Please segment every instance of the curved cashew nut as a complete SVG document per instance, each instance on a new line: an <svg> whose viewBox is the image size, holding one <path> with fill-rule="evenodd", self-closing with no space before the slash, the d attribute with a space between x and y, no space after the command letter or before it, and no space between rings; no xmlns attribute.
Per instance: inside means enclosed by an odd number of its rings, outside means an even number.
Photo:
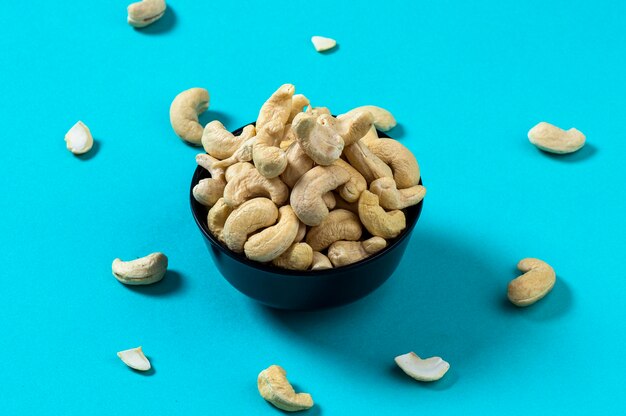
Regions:
<svg viewBox="0 0 626 416"><path fill-rule="evenodd" d="M390 166L393 172L393 176L399 189L409 188L418 184L420 179L420 171L418 163L411 151L399 142L393 139L383 138L371 142L368 149L385 163Z"/></svg>
<svg viewBox="0 0 626 416"><path fill-rule="evenodd" d="M278 146L282 137L284 125L274 119L264 125L257 134L256 138L256 142L253 147L253 161L258 171L267 178L274 178L280 175L285 169L287 165L287 160L285 152Z"/></svg>
<svg viewBox="0 0 626 416"><path fill-rule="evenodd" d="M531 143L540 149L552 153L563 154L575 152L584 146L586 138L584 134L575 128L571 128L567 131L546 122L541 122L528 131L528 137Z"/></svg>
<svg viewBox="0 0 626 416"><path fill-rule="evenodd" d="M288 121L291 114L292 106L292 98L296 88L291 84L284 84L277 89L263 105L260 110L256 123L256 128L259 132L265 125L271 121L278 121L283 128Z"/></svg>
<svg viewBox="0 0 626 416"><path fill-rule="evenodd" d="M328 124L321 124L316 117L306 113L300 113L293 119L292 128L298 142L306 154L315 162L320 165L330 165L340 157L344 147L343 138Z"/></svg>
<svg viewBox="0 0 626 416"><path fill-rule="evenodd" d="M336 195L336 204L335 209L342 209L347 210L357 215L358 215L358 199L354 202L347 202L344 198L340 196L338 198Z"/></svg>
<svg viewBox="0 0 626 416"><path fill-rule="evenodd" d="M127 10L128 14L127 21L132 27L140 28L144 27L158 20L164 15L166 8L166 4L164 0L144 0L128 5Z"/></svg>
<svg viewBox="0 0 626 416"><path fill-rule="evenodd" d="M192 88L182 92L175 97L170 108L170 120L172 127L177 135L182 139L193 145L201 146L203 131L203 127L199 124L198 115L207 110L209 106L209 93L206 89L200 88Z"/></svg>
<svg viewBox="0 0 626 416"><path fill-rule="evenodd" d="M360 141L369 147L370 143L379 139L379 137L375 126L372 126L368 132L366 134Z"/></svg>
<svg viewBox="0 0 626 416"><path fill-rule="evenodd" d="M345 184L338 188L338 192L343 199L348 202L355 202L359 199L360 195L367 187L367 183L364 177L348 163L341 159L337 159L333 164L345 169L350 175L350 180Z"/></svg>
<svg viewBox="0 0 626 416"><path fill-rule="evenodd" d="M367 183L370 183L376 179L383 177L393 177L393 173L391 168L377 156L371 152L369 148L365 144L360 141L344 148L344 154L352 166L366 179Z"/></svg>
<svg viewBox="0 0 626 416"><path fill-rule="evenodd" d="M386 177L373 181L370 186L370 191L378 196L380 205L385 209L390 210L401 209L418 204L424 197L426 193L426 188L420 185L416 185L409 188L398 190L394 179Z"/></svg>
<svg viewBox="0 0 626 416"><path fill-rule="evenodd" d="M333 268L332 264L328 258L328 257L321 253L317 251L313 251L313 259L311 267L311 270L320 270Z"/></svg>
<svg viewBox="0 0 626 416"><path fill-rule="evenodd" d="M377 106L367 105L352 109L344 115L352 114L356 112L366 111L372 114L373 118L373 123L375 127L379 130L383 131L387 131L395 127L397 123L393 115L387 110Z"/></svg>
<svg viewBox="0 0 626 416"><path fill-rule="evenodd" d="M406 227L406 219L404 213L399 210L394 210L387 213L379 204L379 198L374 194L366 190L361 195L358 207L359 217L362 223L369 232L373 235L388 239L397 237Z"/></svg>
<svg viewBox="0 0 626 416"><path fill-rule="evenodd" d="M267 262L273 260L287 250L292 244L297 234L300 222L290 206L286 205L279 209L279 213L278 222L274 225L263 230L249 238L244 245L244 250L245 254L249 259L261 262Z"/></svg>
<svg viewBox="0 0 626 416"><path fill-rule="evenodd" d="M225 178L226 182L231 181L234 177L239 175L252 169L254 169L254 164L247 162L238 162L226 168L225 174Z"/></svg>
<svg viewBox="0 0 626 416"><path fill-rule="evenodd" d="M301 94L297 94L292 96L292 102L290 115L287 122L291 123L297 114L304 111L304 107L309 106L310 102L307 97Z"/></svg>
<svg viewBox="0 0 626 416"><path fill-rule="evenodd" d="M334 209L336 205L336 199L332 191L330 191L321 196L327 208L330 210Z"/></svg>
<svg viewBox="0 0 626 416"><path fill-rule="evenodd" d="M306 243L310 245L314 251L321 251L325 249L335 242L340 240L355 241L360 240L362 233L361 224L357 215L347 210L338 209L330 212L328 216L317 226L312 227L309 231L306 237Z"/></svg>
<svg viewBox="0 0 626 416"><path fill-rule="evenodd" d="M441 379L446 373L450 367L449 363L445 361L440 357L433 357L422 359L413 352L409 352L409 353L398 356L394 359L397 365L409 376L416 380L428 382Z"/></svg>
<svg viewBox="0 0 626 416"><path fill-rule="evenodd" d="M311 395L307 393L296 393L286 377L286 371L281 367L277 365L273 365L259 373L257 382L260 395L267 401L279 409L287 411L298 411L311 408L314 404Z"/></svg>
<svg viewBox="0 0 626 416"><path fill-rule="evenodd" d="M224 202L224 198L220 198L209 210L207 216L207 226L210 232L220 241L224 242L222 233L226 221L229 215L232 213L233 209Z"/></svg>
<svg viewBox="0 0 626 416"><path fill-rule="evenodd" d="M150 370L151 366L150 362L144 354L140 345L139 347L118 352L117 355L127 366L133 369L140 371L146 371Z"/></svg>
<svg viewBox="0 0 626 416"><path fill-rule="evenodd" d="M206 154L198 154L196 157L197 164L210 172L211 178L202 179L193 189L194 198L200 203L211 208L223 195L226 184L224 170L214 167L218 160Z"/></svg>
<svg viewBox="0 0 626 416"><path fill-rule="evenodd" d="M306 113L315 117L316 118L324 114L331 115L331 111L326 107L315 107L309 106L305 111Z"/></svg>
<svg viewBox="0 0 626 416"><path fill-rule="evenodd" d="M239 136L235 136L225 128L223 124L217 120L213 120L205 126L201 140L204 150L210 155L221 160L231 157L235 152L247 140L255 136L256 130L253 125L245 126Z"/></svg>
<svg viewBox="0 0 626 416"><path fill-rule="evenodd" d="M285 153L286 154L287 164L285 169L281 175L281 180L290 187L292 188L300 178L301 176L312 168L314 164L313 160L306 154L298 142L296 141L291 144L287 149Z"/></svg>
<svg viewBox="0 0 626 416"><path fill-rule="evenodd" d="M305 243L294 243L284 252L278 257L273 260L272 264L278 267L291 270L307 270L311 264L313 259L313 252L311 247Z"/></svg>
<svg viewBox="0 0 626 416"><path fill-rule="evenodd" d="M327 115L320 116L321 122L331 124L343 139L345 147L351 145L365 136L371 128L373 124L373 117L371 113L366 111L354 111L335 118Z"/></svg>
<svg viewBox="0 0 626 416"><path fill-rule="evenodd" d="M508 286L508 298L514 304L521 307L528 306L536 302L545 296L554 286L556 279L556 275L554 269L549 265L543 261L535 258L525 258L518 263L517 268L524 274L512 280Z"/></svg>
<svg viewBox="0 0 626 416"><path fill-rule="evenodd" d="M66 146L73 154L78 155L88 152L93 146L94 141L89 129L82 121L79 121L66 133L65 138Z"/></svg>
<svg viewBox="0 0 626 416"><path fill-rule="evenodd" d="M225 169L237 163L242 162L247 162L252 161L253 151L254 146L256 142L256 135L246 140L233 154L233 155L226 159L220 161L215 164L216 167Z"/></svg>
<svg viewBox="0 0 626 416"><path fill-rule="evenodd" d="M276 178L269 179L261 175L257 169L250 169L232 178L226 185L224 189L224 198L227 205L235 207L254 197L261 196L270 198L276 205L280 206L284 204L289 197L289 189L280 179Z"/></svg>
<svg viewBox="0 0 626 416"><path fill-rule="evenodd" d="M295 238L293 242L296 243L301 242L305 238L307 230L307 228L306 224L305 224L300 221L298 231Z"/></svg>
<svg viewBox="0 0 626 416"><path fill-rule="evenodd" d="M228 217L225 222L222 234L224 242L232 251L239 253L243 252L245 242L246 242L248 235L262 228L268 227L274 224L278 216L278 210L275 204L271 200L264 198L255 198L245 202L232 212Z"/></svg>
<svg viewBox="0 0 626 416"><path fill-rule="evenodd" d="M336 241L328 248L328 257L335 268L358 262L376 253L385 248L387 244L384 238L378 237L373 237L371 238L360 242L358 241Z"/></svg>
<svg viewBox="0 0 626 416"><path fill-rule="evenodd" d="M125 262L116 257L112 264L112 273L117 280L125 284L132 285L145 285L154 283L160 281L166 273L168 262L168 258L162 253L156 252L135 260Z"/></svg>
<svg viewBox="0 0 626 416"><path fill-rule="evenodd" d="M293 188L290 198L291 205L299 219L307 225L312 226L319 225L329 212L322 197L326 193L344 184L350 180L350 175L346 170L338 166L316 166L303 175Z"/></svg>

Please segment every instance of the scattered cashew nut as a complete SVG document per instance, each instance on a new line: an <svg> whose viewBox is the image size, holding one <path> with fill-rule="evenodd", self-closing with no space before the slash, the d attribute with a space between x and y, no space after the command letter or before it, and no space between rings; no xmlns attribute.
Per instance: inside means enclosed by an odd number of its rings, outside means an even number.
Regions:
<svg viewBox="0 0 626 416"><path fill-rule="evenodd" d="M387 210L392 210L401 209L418 204L424 197L426 193L426 188L420 185L416 185L409 188L398 190L395 180L392 178L384 177L373 181L370 186L370 191L378 196L380 205Z"/></svg>
<svg viewBox="0 0 626 416"><path fill-rule="evenodd" d="M94 141L89 129L82 121L78 121L66 134L65 137L66 147L74 154L79 155L88 152L93 146Z"/></svg>
<svg viewBox="0 0 626 416"><path fill-rule="evenodd" d="M551 291L556 281L556 275L554 269L549 265L543 261L535 258L525 258L518 263L517 268L524 274L512 280L508 286L508 297L511 302L517 306L521 307L528 306L538 301Z"/></svg>
<svg viewBox="0 0 626 416"><path fill-rule="evenodd" d="M278 222L274 225L263 230L249 238L244 245L244 251L247 258L260 262L267 262L272 260L279 256L291 246L298 232L299 228L300 222L289 205L279 208L279 213Z"/></svg>
<svg viewBox="0 0 626 416"><path fill-rule="evenodd" d="M202 145L203 128L200 124L197 116L207 110L209 106L209 93L206 89L200 88L192 88L179 93L174 99L170 108L170 121L173 129L178 136L189 143L198 146Z"/></svg>
<svg viewBox="0 0 626 416"><path fill-rule="evenodd" d="M564 154L575 152L584 146L586 138L584 134L575 128L571 128L567 131L546 122L541 122L528 131L528 137L531 143L540 149L551 153Z"/></svg>
<svg viewBox="0 0 626 416"><path fill-rule="evenodd" d="M139 347L118 352L117 355L127 366L133 369L140 371L147 371L151 369L151 365L149 361L142 351L142 347L140 345Z"/></svg>
<svg viewBox="0 0 626 416"><path fill-rule="evenodd" d="M433 357L422 359L413 352L409 352L409 353L398 356L394 359L397 365L409 376L418 381L429 382L441 379L446 373L450 367L449 363L445 361L440 357Z"/></svg>
<svg viewBox="0 0 626 416"><path fill-rule="evenodd" d="M166 4L164 0L144 0L128 5L127 10L128 14L127 21L132 27L140 28L144 27L158 20L164 15L166 8Z"/></svg>
<svg viewBox="0 0 626 416"><path fill-rule="evenodd" d="M311 41L313 45L317 52L321 52L329 50L335 47L337 43L334 39L326 37L318 36L312 36Z"/></svg>
<svg viewBox="0 0 626 416"><path fill-rule="evenodd" d="M387 239L396 238L406 227L406 219L402 210L395 210L387 212L380 206L378 196L366 190L361 195L358 207L359 217L364 226L372 235L381 237Z"/></svg>
<svg viewBox="0 0 626 416"><path fill-rule="evenodd" d="M314 405L311 395L307 393L296 393L286 377L286 371L281 367L277 365L273 365L260 372L257 382L260 395L267 401L279 409L287 411L297 411L309 409Z"/></svg>
<svg viewBox="0 0 626 416"><path fill-rule="evenodd" d="M351 114L355 112L366 111L372 114L373 118L373 123L375 127L379 130L384 131L388 131L395 127L397 123L393 115L387 110L383 108L377 106L369 105L358 107L346 113L346 115Z"/></svg>
<svg viewBox="0 0 626 416"><path fill-rule="evenodd" d="M222 232L222 239L229 249L237 253L243 252L245 243L249 235L258 230L273 225L278 217L278 210L275 204L270 200L266 198L254 198L243 203L229 215L225 222Z"/></svg>
<svg viewBox="0 0 626 416"><path fill-rule="evenodd" d="M335 242L340 240L355 241L360 240L362 233L361 224L357 215L349 211L341 209L338 209L330 212L328 216L318 225L311 228L307 234L306 239L307 244L311 246L314 251L321 251L325 249Z"/></svg>
<svg viewBox="0 0 626 416"><path fill-rule="evenodd" d="M355 263L369 257L385 248L387 244L385 239L378 237L373 237L363 241L336 241L328 248L328 257L334 267L339 267Z"/></svg>
<svg viewBox="0 0 626 416"><path fill-rule="evenodd" d="M313 259L313 250L307 243L294 243L283 253L272 261L272 264L281 268L292 270L307 270L312 263Z"/></svg>
<svg viewBox="0 0 626 416"><path fill-rule="evenodd" d="M117 280L125 284L132 285L145 285L154 283L160 281L165 275L168 265L168 258L162 253L156 252L135 260L125 262L116 257L112 264L112 273Z"/></svg>

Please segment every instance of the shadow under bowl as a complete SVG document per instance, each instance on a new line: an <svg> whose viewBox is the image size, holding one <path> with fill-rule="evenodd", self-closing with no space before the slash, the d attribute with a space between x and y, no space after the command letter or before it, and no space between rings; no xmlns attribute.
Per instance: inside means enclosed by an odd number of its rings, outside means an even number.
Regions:
<svg viewBox="0 0 626 416"><path fill-rule="evenodd" d="M207 226L207 208L196 201L192 192L194 186L201 180L210 177L210 173L198 165L191 180L190 199L192 213L216 266L225 279L241 293L263 304L274 308L295 310L325 308L350 303L366 296L382 285L392 274L400 262L410 238L409 237L421 214L423 202L403 210L406 217L406 229L396 238L388 241L387 247L379 252L357 263L337 268L322 270L296 271L281 269L274 266L249 260L242 254L233 252L212 235ZM241 133L243 127L233 132L236 136ZM379 137L390 137L379 130Z"/></svg>

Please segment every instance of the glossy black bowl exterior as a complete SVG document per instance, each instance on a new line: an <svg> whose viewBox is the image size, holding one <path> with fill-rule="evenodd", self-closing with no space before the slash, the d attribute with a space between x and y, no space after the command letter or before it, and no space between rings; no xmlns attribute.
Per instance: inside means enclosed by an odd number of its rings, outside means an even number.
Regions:
<svg viewBox="0 0 626 416"><path fill-rule="evenodd" d="M294 271L282 269L249 260L242 254L238 254L231 251L211 234L207 226L207 208L197 202L191 192L194 186L202 179L211 177L209 172L198 166L194 173L191 185L190 197L192 213L201 233L219 271L229 283L242 293L259 302L268 306L281 309L311 309L334 306L350 303L363 297L375 290L389 278L398 265L410 239L410 235L421 213L423 201L416 205L405 209L407 227L398 238L388 241L387 247L380 252L358 263L334 269L310 271ZM389 137L380 131L378 136ZM242 127L233 133L240 134Z"/></svg>

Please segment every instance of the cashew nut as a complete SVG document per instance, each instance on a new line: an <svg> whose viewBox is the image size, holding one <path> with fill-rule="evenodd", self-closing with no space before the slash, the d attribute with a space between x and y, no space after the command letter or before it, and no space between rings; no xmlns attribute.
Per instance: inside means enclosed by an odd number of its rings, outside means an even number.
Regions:
<svg viewBox="0 0 626 416"><path fill-rule="evenodd" d="M312 226L319 225L329 212L322 197L327 192L333 190L339 186L344 184L350 180L350 174L344 169L338 166L333 165L331 166L316 166L303 175L293 188L290 198L291 205L299 219L307 225Z"/></svg>
<svg viewBox="0 0 626 416"><path fill-rule="evenodd" d="M209 93L206 89L200 88L192 88L182 92L175 97L170 108L170 121L173 129L178 136L189 143L198 146L202 144L203 127L199 124L198 115L207 110L209 106Z"/></svg>
<svg viewBox="0 0 626 416"><path fill-rule="evenodd" d="M335 118L327 115L323 115L319 117L322 124L330 123L344 141L344 146L348 146L354 143L364 137L372 127L373 117L368 111L354 111Z"/></svg>
<svg viewBox="0 0 626 416"><path fill-rule="evenodd" d="M313 251L313 258L311 268L311 270L320 270L333 268L332 264L328 258L328 257L321 253L317 251Z"/></svg>
<svg viewBox="0 0 626 416"><path fill-rule="evenodd" d="M313 45L317 52L321 52L329 50L335 47L337 43L334 39L326 37L318 36L312 36L311 41Z"/></svg>
<svg viewBox="0 0 626 416"><path fill-rule="evenodd" d="M375 141L379 139L379 137L375 126L372 126L365 136L359 140L367 146L369 146L372 141Z"/></svg>
<svg viewBox="0 0 626 416"><path fill-rule="evenodd" d="M377 106L368 105L359 107L353 109L346 114L351 114L355 112L366 111L372 114L374 126L379 130L383 131L387 131L395 127L397 123L393 115L387 110Z"/></svg>
<svg viewBox="0 0 626 416"><path fill-rule="evenodd" d="M406 219L404 213L400 210L394 210L387 213L379 204L379 198L374 194L366 190L361 195L358 207L359 217L364 226L372 235L381 237L387 239L396 238L406 227Z"/></svg>
<svg viewBox="0 0 626 416"><path fill-rule="evenodd" d="M313 160L306 154L298 142L294 142L287 148L286 153L287 165L281 176L281 178L285 184L292 188L300 178L301 176L312 168L314 164Z"/></svg>
<svg viewBox="0 0 626 416"><path fill-rule="evenodd" d="M271 200L264 198L254 198L242 204L229 215L225 222L222 234L223 242L233 251L239 253L243 252L245 242L246 242L248 235L262 228L268 227L274 224L278 216L278 210L275 204Z"/></svg>
<svg viewBox="0 0 626 416"><path fill-rule="evenodd" d="M266 123L258 132L256 138L256 142L253 147L253 161L258 171L267 178L274 178L280 175L285 169L287 165L287 160L285 152L278 146L282 137L284 125L275 119Z"/></svg>
<svg viewBox="0 0 626 416"><path fill-rule="evenodd" d="M301 94L293 95L292 100L291 112L287 123L291 123L297 114L304 111L304 107L308 106L310 103L307 97Z"/></svg>
<svg viewBox="0 0 626 416"><path fill-rule="evenodd" d="M409 188L398 190L394 179L386 177L373 181L370 186L370 191L378 196L380 205L387 210L401 209L418 204L424 197L426 193L426 188L420 185L416 185Z"/></svg>
<svg viewBox="0 0 626 416"><path fill-rule="evenodd" d="M254 197L261 196L270 198L276 205L280 206L284 204L289 197L289 188L278 178L269 179L260 174L257 169L250 169L232 178L226 185L224 189L224 196L226 204L233 208Z"/></svg>
<svg viewBox="0 0 626 416"><path fill-rule="evenodd" d="M354 213L358 215L358 199L354 202L347 202L344 198L340 196L338 198L336 195L336 204L335 209L342 209L347 210Z"/></svg>
<svg viewBox="0 0 626 416"><path fill-rule="evenodd" d="M318 117L309 114L305 113L300 113L293 119L292 128L298 142L306 154L315 162L320 165L330 165L340 157L344 147L344 143L343 139L332 127L330 123L322 124ZM331 116L323 115L319 117L329 117Z"/></svg>
<svg viewBox="0 0 626 416"><path fill-rule="evenodd" d="M342 159L338 159L333 164L346 170L350 175L350 180L339 187L337 189L341 197L348 202L355 202L359 199L360 195L367 187L367 183L364 177L348 163Z"/></svg>
<svg viewBox="0 0 626 416"><path fill-rule="evenodd" d="M225 175L225 181L229 182L235 177L254 168L254 164L247 162L238 162L226 168Z"/></svg>
<svg viewBox="0 0 626 416"><path fill-rule="evenodd" d="M220 161L215 164L215 167L221 168L225 169L232 165L236 163L243 162L248 162L252 160L253 153L253 149L256 142L256 136L248 139L233 153L233 155L226 159Z"/></svg>
<svg viewBox="0 0 626 416"><path fill-rule="evenodd" d="M267 262L273 260L287 250L293 242L297 234L299 228L300 222L289 205L279 208L278 222L274 225L263 230L249 238L244 245L244 250L245 254L249 259L261 262Z"/></svg>
<svg viewBox="0 0 626 416"><path fill-rule="evenodd" d="M340 240L355 241L360 240L362 232L361 224L357 215L349 211L341 209L338 209L330 212L328 216L318 225L311 228L307 234L306 239L306 243L310 245L314 251L321 251L325 249L335 242Z"/></svg>
<svg viewBox="0 0 626 416"><path fill-rule="evenodd" d="M218 199L222 197L223 195L226 184L224 170L214 167L218 160L206 154L198 154L196 157L197 164L210 172L211 178L202 179L193 189L194 198L200 203L206 206L210 207L214 205Z"/></svg>
<svg viewBox="0 0 626 416"><path fill-rule="evenodd" d="M166 8L166 4L164 0L144 0L128 5L127 10L128 14L127 21L131 26L138 28L144 27L158 20L164 15Z"/></svg>
<svg viewBox="0 0 626 416"><path fill-rule="evenodd" d="M399 189L409 188L418 184L420 179L420 170L416 159L409 149L394 139L383 138L370 142L369 147L372 153L379 158L390 167L393 172L393 176Z"/></svg>
<svg viewBox="0 0 626 416"><path fill-rule="evenodd" d="M78 155L86 153L92 148L94 141L89 129L82 121L79 121L66 133L65 137L66 147L74 154Z"/></svg>
<svg viewBox="0 0 626 416"><path fill-rule="evenodd" d="M556 279L556 274L552 267L543 261L535 258L525 258L518 263L517 268L524 274L512 280L508 286L508 298L514 304L521 307L528 306L536 302L545 296L554 286Z"/></svg>
<svg viewBox="0 0 626 416"><path fill-rule="evenodd" d="M210 155L221 160L231 157L235 152L247 140L255 136L256 130L253 125L245 126L239 136L235 136L225 128L223 124L217 120L213 120L205 126L201 140L204 150Z"/></svg>
<svg viewBox="0 0 626 416"><path fill-rule="evenodd" d="M330 191L321 196L327 208L330 210L334 209L336 204L336 199L332 191Z"/></svg>
<svg viewBox="0 0 626 416"><path fill-rule="evenodd" d="M259 373L257 382L260 395L267 401L279 409L287 411L297 411L309 409L314 405L311 395L307 393L296 393L286 377L286 371L281 367L277 365L273 365Z"/></svg>
<svg viewBox="0 0 626 416"><path fill-rule="evenodd" d="M168 264L168 258L162 253L156 252L135 260L125 262L116 257L112 264L112 273L117 280L125 284L132 285L145 285L154 283L160 281L164 276L166 272Z"/></svg>
<svg viewBox="0 0 626 416"><path fill-rule="evenodd" d="M307 232L307 228L306 224L305 224L300 221L298 231L295 238L293 242L296 243L301 242L305 237Z"/></svg>
<svg viewBox="0 0 626 416"><path fill-rule="evenodd" d="M142 351L142 347L140 345L139 347L118 352L117 355L127 366L133 369L140 371L147 371L151 369L151 365L149 361Z"/></svg>
<svg viewBox="0 0 626 416"><path fill-rule="evenodd" d="M317 118L319 116L323 114L331 115L331 111L326 107L314 107L310 106L304 111L308 114L313 116Z"/></svg>
<svg viewBox="0 0 626 416"><path fill-rule="evenodd" d="M552 153L563 154L575 152L584 146L586 138L584 134L575 128L571 128L567 131L546 122L541 122L528 131L528 137L531 143L540 149Z"/></svg>
<svg viewBox="0 0 626 416"><path fill-rule="evenodd" d="M384 238L378 237L373 237L363 241L336 241L328 248L328 257L334 267L339 267L358 262L380 251L385 248L387 244Z"/></svg>
<svg viewBox="0 0 626 416"><path fill-rule="evenodd" d="M219 240L223 242L223 229L228 216L232 213L233 209L224 202L224 198L220 198L210 209L207 216L207 224L208 228L215 237Z"/></svg>
<svg viewBox="0 0 626 416"><path fill-rule="evenodd" d="M449 363L445 361L440 357L433 357L422 359L413 352L409 352L409 353L398 356L394 359L397 365L409 376L416 380L427 382L439 380L444 376L450 367Z"/></svg>
<svg viewBox="0 0 626 416"><path fill-rule="evenodd" d="M307 270L311 264L313 259L313 250L307 243L294 243L284 252L278 257L273 260L272 264L281 268L293 270Z"/></svg>
<svg viewBox="0 0 626 416"><path fill-rule="evenodd" d="M378 157L372 153L368 147L360 141L344 148L344 154L352 166L366 179L367 183L370 183L376 179L383 177L393 177L393 173L390 167Z"/></svg>
<svg viewBox="0 0 626 416"><path fill-rule="evenodd" d="M287 123L291 114L292 108L292 98L296 88L291 84L284 84L278 88L262 106L256 121L256 128L259 132L265 125L271 121L276 121L280 123L282 129Z"/></svg>

